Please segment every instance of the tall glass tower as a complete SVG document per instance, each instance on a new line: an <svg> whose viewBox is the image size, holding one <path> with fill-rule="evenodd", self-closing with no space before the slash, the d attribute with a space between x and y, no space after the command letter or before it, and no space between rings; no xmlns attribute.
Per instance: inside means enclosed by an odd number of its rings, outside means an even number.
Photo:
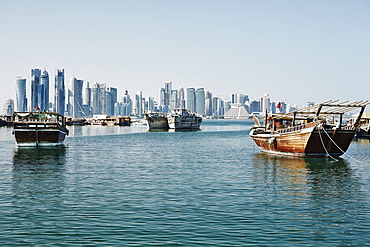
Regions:
<svg viewBox="0 0 370 247"><path fill-rule="evenodd" d="M196 93L196 111L198 114L205 115L205 93L204 88L197 88Z"/></svg>
<svg viewBox="0 0 370 247"><path fill-rule="evenodd" d="M187 88L187 95L186 108L191 112L196 112L196 96L195 89L193 88Z"/></svg>
<svg viewBox="0 0 370 247"><path fill-rule="evenodd" d="M41 70L36 68L35 69L31 69L31 103L30 108L31 106L31 111L36 109L36 107L39 107L39 96L40 82Z"/></svg>
<svg viewBox="0 0 370 247"><path fill-rule="evenodd" d="M58 113L62 115L64 115L65 109L65 82L64 69L57 69L56 71L54 89L54 102L53 111Z"/></svg>
<svg viewBox="0 0 370 247"><path fill-rule="evenodd" d="M38 93L38 99L39 103L38 104L41 110L46 110L46 112L49 108L49 77L48 73L45 68L40 77L40 83Z"/></svg>
<svg viewBox="0 0 370 247"><path fill-rule="evenodd" d="M70 80L69 88L68 93L68 114L69 116L78 117L82 116L83 110L82 106L83 104L82 96L83 80L75 79L77 78L73 77Z"/></svg>
<svg viewBox="0 0 370 247"><path fill-rule="evenodd" d="M27 107L26 88L26 78L22 76L19 76L15 78L16 82L16 107L15 111L20 112L25 112L27 111Z"/></svg>

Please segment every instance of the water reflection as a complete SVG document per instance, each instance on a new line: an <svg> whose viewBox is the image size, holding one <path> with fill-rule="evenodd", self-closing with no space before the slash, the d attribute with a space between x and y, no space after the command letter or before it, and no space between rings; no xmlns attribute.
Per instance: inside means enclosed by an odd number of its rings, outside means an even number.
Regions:
<svg viewBox="0 0 370 247"><path fill-rule="evenodd" d="M352 223L362 217L358 216L364 214L363 210L367 210L366 194L364 192L360 179L350 165L348 161L344 159L340 159L333 161L329 159L317 158L295 158L274 156L262 153L254 154L253 160L254 172L254 181L257 187L262 192L261 196L267 198L274 194L278 201L284 201L285 204L292 206L295 210L300 209L300 215L295 215L296 218L309 218L322 219L329 218L331 219L336 217L343 222L348 222Z"/></svg>
<svg viewBox="0 0 370 247"><path fill-rule="evenodd" d="M61 201L60 196L64 190L64 180L66 153L66 148L62 147L55 148L17 148L14 150L12 176L13 186L13 204L17 207L25 214L34 214L30 212L47 208L57 208Z"/></svg>

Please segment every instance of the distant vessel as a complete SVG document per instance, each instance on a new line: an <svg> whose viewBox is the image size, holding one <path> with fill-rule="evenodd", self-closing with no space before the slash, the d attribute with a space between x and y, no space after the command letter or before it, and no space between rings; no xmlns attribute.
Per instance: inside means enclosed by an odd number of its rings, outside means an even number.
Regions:
<svg viewBox="0 0 370 247"><path fill-rule="evenodd" d="M130 126L131 124L131 117L127 116L116 116L112 117L104 115L97 115L99 116L95 116L91 119L88 121L93 125L112 126Z"/></svg>
<svg viewBox="0 0 370 247"><path fill-rule="evenodd" d="M370 113L364 113L361 118L360 121L361 126L357 129L356 133L356 137L363 137L370 138Z"/></svg>
<svg viewBox="0 0 370 247"><path fill-rule="evenodd" d="M169 128L173 129L194 130L199 129L202 122L202 118L195 113L191 113L186 109L181 108L183 109L172 109L171 112L170 116L168 116L168 122Z"/></svg>
<svg viewBox="0 0 370 247"><path fill-rule="evenodd" d="M254 117L255 123L249 135L264 152L280 155L305 156L331 157L337 157L346 152L356 132L360 125L360 119L366 107L370 102L366 101L357 101L352 103L342 102L337 104L338 100L331 100L326 102L305 108L286 114L278 114L266 115L264 126L260 125L258 119ZM344 125L343 122L343 114L357 109L360 109L357 119Z"/></svg>
<svg viewBox="0 0 370 247"><path fill-rule="evenodd" d="M169 129L168 120L164 113L162 112L146 112L144 115L144 119L145 119L148 126L150 130L153 129Z"/></svg>
<svg viewBox="0 0 370 247"><path fill-rule="evenodd" d="M70 133L66 127L66 123L65 118L57 113L41 112L13 112L13 133L15 137L15 140L18 146L57 146L62 145L66 136Z"/></svg>

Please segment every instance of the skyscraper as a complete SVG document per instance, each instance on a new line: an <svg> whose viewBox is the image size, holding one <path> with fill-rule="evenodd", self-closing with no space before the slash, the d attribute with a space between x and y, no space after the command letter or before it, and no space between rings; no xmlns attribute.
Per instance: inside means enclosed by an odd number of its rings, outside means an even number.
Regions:
<svg viewBox="0 0 370 247"><path fill-rule="evenodd" d="M40 83L38 87L38 106L39 106L41 110L46 110L46 112L49 108L49 77L48 73L45 68L40 77Z"/></svg>
<svg viewBox="0 0 370 247"><path fill-rule="evenodd" d="M106 84L102 83L95 82L91 90L92 95L91 98L91 103L92 113L96 115L103 114L107 114L107 101Z"/></svg>
<svg viewBox="0 0 370 247"><path fill-rule="evenodd" d="M172 86L172 81L166 81L165 84L165 95L164 102L165 100L164 105L170 106L168 105L170 105L170 101Z"/></svg>
<svg viewBox="0 0 370 247"><path fill-rule="evenodd" d="M188 110L188 111L192 112L196 112L196 96L195 89L193 88L187 88L187 94L186 107Z"/></svg>
<svg viewBox="0 0 370 247"><path fill-rule="evenodd" d="M185 98L185 93L183 88L181 86L178 91L178 95L179 101L178 99L179 108L185 108L186 106L185 101L186 103Z"/></svg>
<svg viewBox="0 0 370 247"><path fill-rule="evenodd" d="M142 96L142 91L138 91L135 95L134 110L134 114L137 116L141 116L143 114L142 99L143 99Z"/></svg>
<svg viewBox="0 0 370 247"><path fill-rule="evenodd" d="M130 116L132 112L132 101L129 94L127 89L126 88L125 93L122 97L122 106L121 115L126 116Z"/></svg>
<svg viewBox="0 0 370 247"><path fill-rule="evenodd" d="M19 112L25 112L27 111L27 107L26 88L26 78L22 76L19 76L15 78L16 80L16 111Z"/></svg>
<svg viewBox="0 0 370 247"><path fill-rule="evenodd" d="M4 101L3 110L3 114L7 116L11 116L13 115L14 107L14 100L12 99L7 99Z"/></svg>
<svg viewBox="0 0 370 247"><path fill-rule="evenodd" d="M206 95L205 108L205 112L206 116L212 116L212 93L208 91L207 91Z"/></svg>
<svg viewBox="0 0 370 247"><path fill-rule="evenodd" d="M39 108L39 96L39 90L40 82L41 70L36 68L35 69L31 69L31 106L30 104L31 110L35 110L38 106Z"/></svg>
<svg viewBox="0 0 370 247"><path fill-rule="evenodd" d="M57 69L56 71L54 89L54 102L53 111L58 113L62 115L64 115L65 109L65 82L64 69Z"/></svg>
<svg viewBox="0 0 370 247"><path fill-rule="evenodd" d="M111 115L110 116L114 115L114 108L115 104L117 101L117 88L109 87L107 89L107 115Z"/></svg>
<svg viewBox="0 0 370 247"><path fill-rule="evenodd" d="M199 114L204 116L205 114L205 93L204 88L197 88L196 93L196 112Z"/></svg>
<svg viewBox="0 0 370 247"><path fill-rule="evenodd" d="M83 115L83 109L82 107L83 103L82 96L83 80L77 79L73 76L70 80L69 88L68 93L68 115L71 116L75 117L79 117Z"/></svg>
<svg viewBox="0 0 370 247"><path fill-rule="evenodd" d="M265 93L264 98L263 96L262 108L262 112L265 113L267 112L268 114L271 110L271 103L270 98L268 94L269 93Z"/></svg>
<svg viewBox="0 0 370 247"><path fill-rule="evenodd" d="M170 104L170 108L173 109L178 108L178 90L173 89L172 91L171 89Z"/></svg>

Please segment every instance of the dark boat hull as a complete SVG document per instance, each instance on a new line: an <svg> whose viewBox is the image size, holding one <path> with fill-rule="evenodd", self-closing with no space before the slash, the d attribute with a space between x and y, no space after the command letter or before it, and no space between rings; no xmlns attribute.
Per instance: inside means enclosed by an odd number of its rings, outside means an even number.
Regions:
<svg viewBox="0 0 370 247"><path fill-rule="evenodd" d="M29 128L25 129L14 129L14 134L16 142L18 146L58 146L63 145L65 138L68 133L68 130L57 128L37 128L39 129L33 128Z"/></svg>

